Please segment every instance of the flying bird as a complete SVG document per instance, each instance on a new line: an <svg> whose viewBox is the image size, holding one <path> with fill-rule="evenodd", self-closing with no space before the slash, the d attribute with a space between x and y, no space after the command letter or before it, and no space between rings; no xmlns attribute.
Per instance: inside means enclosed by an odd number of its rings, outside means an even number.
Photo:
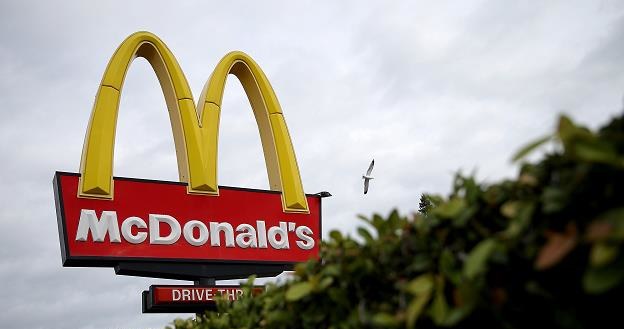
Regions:
<svg viewBox="0 0 624 329"><path fill-rule="evenodd" d="M375 179L371 175L374 165L374 159L373 159L370 164L366 173L362 177L363 180L364 178L364 194L367 194L370 180Z"/></svg>

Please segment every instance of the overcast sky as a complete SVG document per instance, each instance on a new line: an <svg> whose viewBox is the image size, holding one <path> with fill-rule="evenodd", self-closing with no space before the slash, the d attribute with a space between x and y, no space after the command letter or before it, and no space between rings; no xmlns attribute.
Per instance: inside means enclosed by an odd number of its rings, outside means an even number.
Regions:
<svg viewBox="0 0 624 329"><path fill-rule="evenodd" d="M174 53L186 75L196 98L220 57L232 50L244 50L260 64L278 95L294 144L306 193L328 190L334 195L324 201L323 233L335 228L350 233L358 223L356 214L386 213L396 206L405 213L417 210L421 192L447 193L455 171L475 172L480 181L492 181L517 174L509 160L514 151L527 142L552 130L559 113L565 112L575 120L596 128L621 111L624 92L624 2L616 0L590 1L430 1L347 1L180 1L174 6L172 1L41 1L5 0L0 3L0 175L0 327L7 328L162 328L176 315L142 315L140 293L152 283L169 281L116 276L112 269L62 268L51 179L56 170L78 172L83 140L94 97L109 58L125 36L143 29L158 34ZM177 181L176 157L165 103L156 78L146 60L136 59L127 76L121 102L116 143L114 175ZM223 105L219 151L219 184L268 189L260 141L253 116L240 84L235 78L228 80ZM363 197L361 175L374 156L376 165L370 193Z"/></svg>

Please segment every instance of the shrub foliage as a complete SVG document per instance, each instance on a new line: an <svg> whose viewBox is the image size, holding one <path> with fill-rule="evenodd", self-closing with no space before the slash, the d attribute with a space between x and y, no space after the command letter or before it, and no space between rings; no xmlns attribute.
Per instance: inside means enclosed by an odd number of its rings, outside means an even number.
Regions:
<svg viewBox="0 0 624 329"><path fill-rule="evenodd" d="M378 215L363 219L366 224L357 229L358 237L343 236L339 231L332 231L328 240L323 242L320 259L298 264L291 281L280 286L269 285L264 294L232 303L220 301L217 312L210 312L197 319L174 320L174 328L431 328L446 327L469 328L597 328L618 326L624 290L624 136L624 117L616 118L596 133L579 126L566 117L561 117L554 134L532 143L518 153L514 159L519 160L544 143L550 143L550 150L539 162L522 164L517 178L492 184L478 184L474 178L456 175L450 196L422 195L418 213L405 216L395 211L385 217Z"/></svg>

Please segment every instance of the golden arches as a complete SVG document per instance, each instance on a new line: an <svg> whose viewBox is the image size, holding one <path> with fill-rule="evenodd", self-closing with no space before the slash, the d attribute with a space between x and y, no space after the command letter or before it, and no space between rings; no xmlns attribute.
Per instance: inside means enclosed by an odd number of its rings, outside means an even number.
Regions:
<svg viewBox="0 0 624 329"><path fill-rule="evenodd" d="M238 77L250 101L260 133L271 190L282 190L283 209L287 212L308 212L307 201L303 189L291 139L277 98L267 78L257 64L247 55L241 52L233 52L226 55L219 63L205 86L196 109L188 83L174 56L159 38L148 32L137 32L128 37L119 47L112 57L105 72L97 94L85 140L81 162L79 195L83 197L113 198L112 172L116 124L120 95L126 73L134 57L144 57L151 64L160 82L169 112L175 143L180 181L188 183L188 192L212 195L218 195L217 174L217 151L221 102L228 73Z"/></svg>

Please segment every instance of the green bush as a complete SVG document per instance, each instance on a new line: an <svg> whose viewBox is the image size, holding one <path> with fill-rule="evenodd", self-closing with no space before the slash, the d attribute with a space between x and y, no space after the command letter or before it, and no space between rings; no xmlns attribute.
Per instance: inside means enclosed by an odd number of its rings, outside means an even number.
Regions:
<svg viewBox="0 0 624 329"><path fill-rule="evenodd" d="M431 328L447 327L468 328L591 328L618 327L624 295L624 158L624 117L617 118L595 133L578 126L568 118L561 117L555 133L526 147L514 159L520 159L543 143L551 143L550 152L538 163L522 165L517 179L491 184L478 184L473 178L456 175L450 196L425 195L421 197L419 213L406 216L395 211L385 218L378 215L363 219L366 224L356 230L360 237L352 238L334 230L322 245L321 258L297 265L293 280L281 286L269 285L265 294L231 303L220 302L217 310L197 319L174 320L175 328Z"/></svg>

